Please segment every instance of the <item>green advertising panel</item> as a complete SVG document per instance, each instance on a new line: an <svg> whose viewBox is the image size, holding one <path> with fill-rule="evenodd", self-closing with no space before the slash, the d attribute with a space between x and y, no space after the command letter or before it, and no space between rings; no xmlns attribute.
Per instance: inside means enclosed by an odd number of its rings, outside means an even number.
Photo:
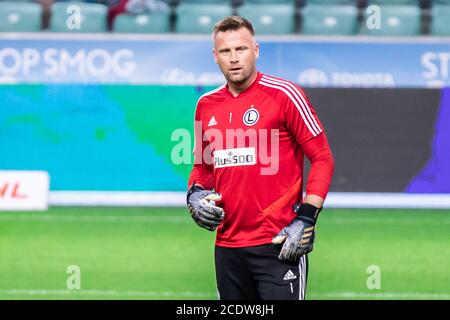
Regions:
<svg viewBox="0 0 450 320"><path fill-rule="evenodd" d="M51 190L158 191L177 191L184 190L191 167L193 140L193 121L196 102L203 93L212 89L193 86L139 86L117 85L0 85L0 144L2 151L0 155L0 167L5 170L44 170L49 172L51 179Z"/></svg>

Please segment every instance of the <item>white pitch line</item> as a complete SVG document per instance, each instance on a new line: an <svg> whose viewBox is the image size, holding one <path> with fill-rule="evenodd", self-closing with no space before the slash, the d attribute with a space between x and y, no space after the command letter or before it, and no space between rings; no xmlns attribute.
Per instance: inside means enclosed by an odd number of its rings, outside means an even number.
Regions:
<svg viewBox="0 0 450 320"><path fill-rule="evenodd" d="M450 293L435 293L437 294L431 293L368 293L346 292L338 292L334 293L313 293L309 294L309 296L321 298L355 298L359 299L370 298L391 298L398 299L402 298L411 299L418 299L422 298L431 299L450 299Z"/></svg>
<svg viewBox="0 0 450 320"><path fill-rule="evenodd" d="M19 213L0 213L0 221L43 222L110 222L114 223L123 222L156 223L160 222L175 223L191 223L188 213L184 216L154 216L150 215L146 216L90 216L81 214L77 215L73 215L57 214L53 215L37 213L29 213L25 214ZM425 217L420 221L403 216L386 218L382 220L378 217L360 217L356 216L348 217L336 217L332 216L327 219L327 224L349 224L372 223L382 223L386 225L390 223L409 224L427 223L450 224L450 220L447 216L442 219L434 219L430 217Z"/></svg>
<svg viewBox="0 0 450 320"><path fill-rule="evenodd" d="M440 220L439 217L433 216L437 218L425 217L420 219L411 219L404 216L393 217L385 218L381 218L376 216L370 217L360 217L354 216L352 217L330 217L325 223L332 224L349 224L372 223L381 223L384 225L391 223L402 224L413 224L415 225L425 223L450 224L450 216L442 216Z"/></svg>
<svg viewBox="0 0 450 320"><path fill-rule="evenodd" d="M73 215L43 215L38 213L30 214L4 214L0 213L0 221L15 221L28 222L32 221L45 222L114 222L112 223L121 222L128 222L151 223L160 222L177 223L192 222L187 213L186 216L114 216L95 216Z"/></svg>
<svg viewBox="0 0 450 320"><path fill-rule="evenodd" d="M68 296L69 295L79 295L96 296L127 297L167 297L165 298L174 297L199 298L215 297L217 296L214 292L208 293L202 293L186 291L187 292L175 292L165 291L161 292L155 291L125 291L103 290L56 290L34 289L7 289L3 290L0 290L0 295L24 295L37 296L60 295Z"/></svg>
<svg viewBox="0 0 450 320"><path fill-rule="evenodd" d="M103 290L56 290L34 289L5 289L0 291L0 295L19 295L42 296L56 295L67 296L73 295L100 296L123 297L145 297L168 298L174 297L197 298L217 298L217 294L213 292L209 293L201 292L193 292L189 291L183 292L178 292L164 291L160 292L156 291L125 291ZM365 299L370 298L393 299L450 299L450 293L369 293L347 292L336 292L334 293L313 293L307 294L307 297L318 298L330 298Z"/></svg>

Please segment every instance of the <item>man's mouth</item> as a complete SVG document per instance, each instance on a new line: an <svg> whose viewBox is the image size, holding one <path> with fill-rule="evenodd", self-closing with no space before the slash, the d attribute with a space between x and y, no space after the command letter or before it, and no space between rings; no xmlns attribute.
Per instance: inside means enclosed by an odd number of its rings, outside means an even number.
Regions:
<svg viewBox="0 0 450 320"><path fill-rule="evenodd" d="M242 69L243 68L237 67L235 68L230 68L229 70L233 72L234 71L238 71Z"/></svg>

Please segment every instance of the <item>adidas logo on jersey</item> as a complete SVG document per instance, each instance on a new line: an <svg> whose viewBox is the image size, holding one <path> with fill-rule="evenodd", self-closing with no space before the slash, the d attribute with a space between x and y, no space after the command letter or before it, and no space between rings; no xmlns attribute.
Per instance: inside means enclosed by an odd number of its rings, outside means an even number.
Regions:
<svg viewBox="0 0 450 320"><path fill-rule="evenodd" d="M284 275L283 280L292 280L297 279L297 277L291 270L287 270L289 271Z"/></svg>
<svg viewBox="0 0 450 320"><path fill-rule="evenodd" d="M208 124L208 127L212 126L217 125L217 121L216 121L214 116L213 115Z"/></svg>

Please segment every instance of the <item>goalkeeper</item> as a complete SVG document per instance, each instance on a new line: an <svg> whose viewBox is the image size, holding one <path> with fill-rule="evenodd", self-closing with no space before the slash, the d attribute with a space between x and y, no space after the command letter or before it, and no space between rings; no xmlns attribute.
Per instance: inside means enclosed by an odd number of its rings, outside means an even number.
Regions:
<svg viewBox="0 0 450 320"><path fill-rule="evenodd" d="M227 80L226 84L202 96L197 103L195 115L196 131L194 152L195 162L188 183L187 203L191 216L197 225L209 231L216 231L215 260L217 288L221 299L279 299L292 300L305 298L308 269L308 255L313 249L318 217L329 189L334 170L334 162L323 127L309 101L302 90L291 82L263 74L256 70L256 61L259 56L259 46L255 40L252 24L242 17L231 16L219 21L214 28L213 36L214 42L213 57ZM312 163L306 186L306 194L303 199L303 166L304 156Z"/></svg>

